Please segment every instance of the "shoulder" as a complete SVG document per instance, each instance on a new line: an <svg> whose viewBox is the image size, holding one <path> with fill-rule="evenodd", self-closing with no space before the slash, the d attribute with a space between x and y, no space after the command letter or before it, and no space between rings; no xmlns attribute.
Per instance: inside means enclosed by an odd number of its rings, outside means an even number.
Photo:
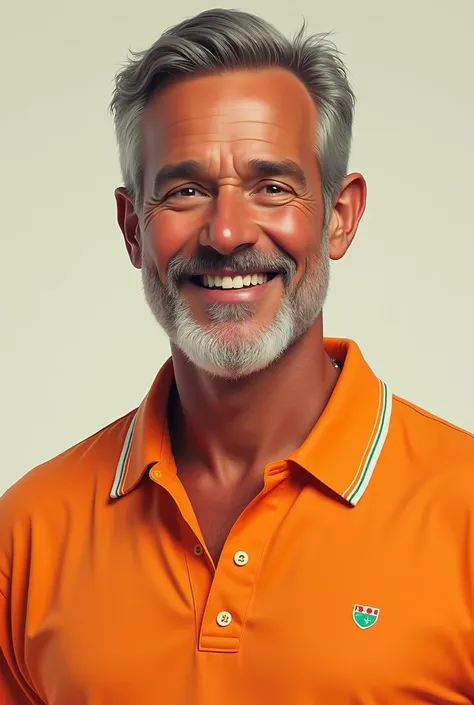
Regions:
<svg viewBox="0 0 474 705"><path fill-rule="evenodd" d="M135 411L130 412L48 461L31 469L0 497L0 514L33 509L40 503L44 505L55 502L63 496L67 496L80 491L91 480L96 480L98 475L104 474L112 479L124 439Z"/></svg>
<svg viewBox="0 0 474 705"><path fill-rule="evenodd" d="M135 410L114 421L91 436L85 439L48 461L35 467L28 472L0 497L0 592L2 592L2 581L10 572L9 568L14 550L31 543L32 527L48 524L51 530L66 522L73 512L92 502L98 491L103 493L106 502L112 484L116 467L127 431Z"/></svg>
<svg viewBox="0 0 474 705"><path fill-rule="evenodd" d="M397 470L410 492L426 492L436 504L450 508L454 514L461 509L471 514L474 509L474 435L468 431L461 428L400 397L394 396L390 429L387 440L392 449L392 457L397 459Z"/></svg>
<svg viewBox="0 0 474 705"><path fill-rule="evenodd" d="M437 416L409 401L398 396L393 395L393 418L394 424L402 428L415 447L423 449L428 449L432 452L450 456L460 461L463 457L467 461L474 462L474 434L453 424L446 420Z"/></svg>

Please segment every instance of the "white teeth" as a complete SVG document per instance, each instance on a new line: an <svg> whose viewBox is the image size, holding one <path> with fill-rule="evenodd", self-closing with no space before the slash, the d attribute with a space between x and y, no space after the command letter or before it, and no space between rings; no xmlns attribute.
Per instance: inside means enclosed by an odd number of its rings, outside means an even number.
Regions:
<svg viewBox="0 0 474 705"><path fill-rule="evenodd" d="M210 288L237 289L264 284L268 281L269 277L267 273L258 273L258 274L237 275L233 277L229 276L219 277L221 276L205 275L202 276L202 283L205 288Z"/></svg>

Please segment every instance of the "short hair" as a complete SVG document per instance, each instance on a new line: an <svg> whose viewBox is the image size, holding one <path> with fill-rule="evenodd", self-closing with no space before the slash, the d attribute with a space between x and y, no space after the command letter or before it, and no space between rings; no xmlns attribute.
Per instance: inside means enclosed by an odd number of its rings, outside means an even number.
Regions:
<svg viewBox="0 0 474 705"><path fill-rule="evenodd" d="M327 34L306 34L306 21L293 39L289 40L266 20L244 11L211 8L166 30L149 49L139 52L131 52L126 63L116 74L110 109L113 113L123 182L137 210L142 204L143 167L141 153L141 121L143 110L154 93L174 79L187 76L217 73L235 70L277 67L286 69L296 75L306 87L317 108L318 122L315 138L315 154L320 172L326 224L329 219L334 199L347 172L351 145L353 116L355 100L340 53Z"/></svg>

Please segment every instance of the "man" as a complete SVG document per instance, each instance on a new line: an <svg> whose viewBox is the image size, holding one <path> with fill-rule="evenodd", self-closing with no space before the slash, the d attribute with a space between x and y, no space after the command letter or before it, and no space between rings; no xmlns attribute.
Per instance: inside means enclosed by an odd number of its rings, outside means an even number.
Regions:
<svg viewBox="0 0 474 705"><path fill-rule="evenodd" d="M322 310L328 288L329 262L343 257L353 239L365 207L366 185L360 173L347 174L354 100L338 52L324 37L299 35L290 43L264 21L241 11L207 11L165 32L149 50L134 57L118 74L112 103L125 186L116 190L118 220L132 264L142 271L146 300L170 339L172 353L139 408L30 473L6 493L0 504L1 702L18 705L216 705L474 703L474 437L392 395L371 370L354 341L323 339Z"/></svg>

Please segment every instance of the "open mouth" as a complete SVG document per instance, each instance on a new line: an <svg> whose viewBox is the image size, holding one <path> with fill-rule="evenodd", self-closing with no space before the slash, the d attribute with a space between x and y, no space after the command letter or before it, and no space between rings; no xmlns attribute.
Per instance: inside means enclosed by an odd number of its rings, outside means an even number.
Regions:
<svg viewBox="0 0 474 705"><path fill-rule="evenodd" d="M213 275L207 274L191 277L190 282L207 289L221 289L225 290L249 288L265 284L278 275L277 272L265 272L263 273L250 273L232 276L227 275L223 276Z"/></svg>

